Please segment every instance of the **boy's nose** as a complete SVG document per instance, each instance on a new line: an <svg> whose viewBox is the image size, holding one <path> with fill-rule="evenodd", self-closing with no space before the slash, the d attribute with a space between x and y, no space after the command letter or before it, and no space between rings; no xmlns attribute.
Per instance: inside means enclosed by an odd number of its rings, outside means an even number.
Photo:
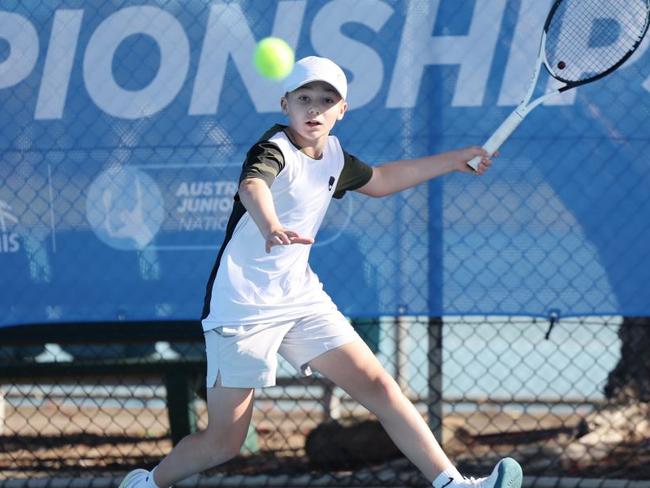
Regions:
<svg viewBox="0 0 650 488"><path fill-rule="evenodd" d="M319 114L320 112L320 108L317 106L312 105L312 106L309 107L309 112L315 114Z"/></svg>

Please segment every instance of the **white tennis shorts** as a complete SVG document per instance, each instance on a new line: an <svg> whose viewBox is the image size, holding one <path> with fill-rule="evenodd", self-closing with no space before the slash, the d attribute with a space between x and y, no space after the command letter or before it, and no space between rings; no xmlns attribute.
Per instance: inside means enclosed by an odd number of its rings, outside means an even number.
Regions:
<svg viewBox="0 0 650 488"><path fill-rule="evenodd" d="M278 353L290 363L297 371L306 376L312 375L309 362L321 354L361 338L343 315L336 310L330 313L315 315L293 320L268 324L237 326L228 327L224 326L205 332L207 367L206 384L208 388L214 387L219 376L221 386L228 387L253 388L275 386L278 363Z"/></svg>

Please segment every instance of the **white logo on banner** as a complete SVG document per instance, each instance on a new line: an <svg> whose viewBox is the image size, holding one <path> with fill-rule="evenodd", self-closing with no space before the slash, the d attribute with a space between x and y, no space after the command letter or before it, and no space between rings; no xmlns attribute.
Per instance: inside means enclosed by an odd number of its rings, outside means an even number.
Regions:
<svg viewBox="0 0 650 488"><path fill-rule="evenodd" d="M54 11L49 40L47 44L29 19L11 12L0 12L0 32L9 46L9 55L0 61L0 89L13 86L27 79L38 64L40 43L46 47L34 116L38 121L63 118L75 63L80 63L87 94L101 110L115 117L133 119L158 113L177 99L184 86L192 87L187 110L188 115L210 115L218 113L226 72L233 64L257 113L279 112L278 98L282 93L282 86L257 76L250 60L257 38L252 27L253 22L237 2L215 2L209 10L204 38L201 43L192 45L185 27L172 13L153 5L132 6L117 10L101 20L84 45L80 43L84 21L95 23L91 9L59 9ZM396 13L392 3L376 0L333 0L324 4L314 17L311 26L304 26L306 1L278 1L271 34L286 39L293 48L300 48L298 34L303 30L311 32L308 39L316 54L332 57L350 72L350 105L355 110L375 100L384 85L389 88L384 103L387 108L411 108L415 106L428 68L432 66L458 66L458 72L451 106L456 107L474 107L483 105L501 34L499 29L508 4L507 0L476 0L467 33L451 35L445 32L432 34L440 12L441 0L412 1L407 3L403 27L387 47L396 52L395 64L386 66L387 58L371 46L345 35L345 24L360 24L378 33ZM522 0L514 35L515 39L509 46L498 105L516 105L520 100L521 78L527 79L530 75L543 20L551 0ZM113 71L116 53L123 42L134 35L146 36L158 45L160 61L155 77L139 90L128 90L118 84ZM640 59L650 43L646 41L624 68L628 69ZM193 53L199 57L196 70L190 68ZM639 82L647 90L650 86L650 77ZM573 104L574 97L561 99L560 104ZM147 107L145 114L139 107Z"/></svg>
<svg viewBox="0 0 650 488"><path fill-rule="evenodd" d="M19 251L20 247L19 238L18 234L10 231L10 226L18 223L18 219L11 211L11 206L4 201L0 200L0 253L13 253Z"/></svg>
<svg viewBox="0 0 650 488"><path fill-rule="evenodd" d="M124 250L143 249L151 242L160 228L164 217L164 202L158 186L151 177L136 169L120 166L108 170L100 174L91 185L88 192L86 204L87 219L98 237L109 246Z"/></svg>

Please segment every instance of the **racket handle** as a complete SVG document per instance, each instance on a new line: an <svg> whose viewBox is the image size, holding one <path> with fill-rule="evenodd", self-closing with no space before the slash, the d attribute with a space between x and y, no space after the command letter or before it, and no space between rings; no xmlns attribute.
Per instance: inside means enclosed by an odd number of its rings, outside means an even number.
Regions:
<svg viewBox="0 0 650 488"><path fill-rule="evenodd" d="M520 114L520 110L518 109L510 114L483 146L487 153L491 156L498 150L505 141L514 131L524 119L525 115ZM481 158L477 156L467 163L470 167L476 171L481 160Z"/></svg>

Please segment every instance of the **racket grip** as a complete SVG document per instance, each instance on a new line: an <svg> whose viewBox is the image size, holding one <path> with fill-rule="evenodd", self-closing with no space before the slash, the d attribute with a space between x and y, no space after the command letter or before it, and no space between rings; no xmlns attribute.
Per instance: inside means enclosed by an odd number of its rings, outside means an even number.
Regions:
<svg viewBox="0 0 650 488"><path fill-rule="evenodd" d="M498 150L505 141L514 131L524 119L525 115L521 115L519 109L512 112L509 116L485 143L483 147L487 152L491 156ZM481 158L477 156L467 163L470 167L476 171L481 160Z"/></svg>

